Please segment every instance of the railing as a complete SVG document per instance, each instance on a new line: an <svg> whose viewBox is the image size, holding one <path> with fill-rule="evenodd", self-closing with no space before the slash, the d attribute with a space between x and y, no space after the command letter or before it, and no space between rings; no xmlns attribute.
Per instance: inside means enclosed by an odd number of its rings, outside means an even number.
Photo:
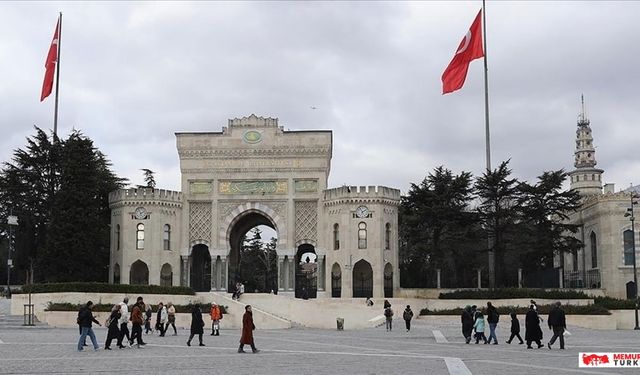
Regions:
<svg viewBox="0 0 640 375"><path fill-rule="evenodd" d="M600 269L595 269L572 271L564 271L564 288L590 288L592 289L601 288L601 280Z"/></svg>

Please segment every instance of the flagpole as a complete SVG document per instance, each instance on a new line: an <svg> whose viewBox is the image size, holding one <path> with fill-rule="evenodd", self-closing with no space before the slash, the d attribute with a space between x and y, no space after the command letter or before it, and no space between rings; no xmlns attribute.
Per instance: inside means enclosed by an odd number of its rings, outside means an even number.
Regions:
<svg viewBox="0 0 640 375"><path fill-rule="evenodd" d="M485 109L485 137L486 159L486 173L491 173L491 168L490 136L489 117L489 107L488 84L488 72L487 53L486 30L486 15L485 0L483 0L482 5L483 28L484 64L484 87ZM495 268L495 252L493 248L495 243L494 238L490 233L488 239L488 260L489 282L489 288L495 288L496 275Z"/></svg>
<svg viewBox="0 0 640 375"><path fill-rule="evenodd" d="M54 127L53 131L54 135L54 140L57 135L58 110L59 85L60 65L61 40L62 30L62 14L60 11L59 15L58 34L57 52L56 71L56 83L55 98L54 121Z"/></svg>

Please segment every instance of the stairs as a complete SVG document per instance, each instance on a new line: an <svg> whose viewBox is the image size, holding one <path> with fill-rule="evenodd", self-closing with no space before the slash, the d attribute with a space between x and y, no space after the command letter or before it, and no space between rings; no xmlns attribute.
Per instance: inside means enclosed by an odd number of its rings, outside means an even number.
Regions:
<svg viewBox="0 0 640 375"><path fill-rule="evenodd" d="M46 323L40 322L34 315L34 325L30 326L24 326L24 317L21 315L10 315L10 308L11 300L3 298L4 299L0 299L0 329L10 329L25 328L29 329L49 327Z"/></svg>

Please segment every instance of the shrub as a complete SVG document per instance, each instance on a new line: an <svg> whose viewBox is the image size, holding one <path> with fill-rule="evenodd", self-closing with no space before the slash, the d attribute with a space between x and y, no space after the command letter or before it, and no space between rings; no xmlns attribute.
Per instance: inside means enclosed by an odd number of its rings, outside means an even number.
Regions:
<svg viewBox="0 0 640 375"><path fill-rule="evenodd" d="M549 299L590 299L593 298L580 291L570 290L550 290L538 289L516 288L497 288L493 289L457 290L452 292L440 293L439 299L512 299L516 298Z"/></svg>
<svg viewBox="0 0 640 375"><path fill-rule="evenodd" d="M21 293L45 293L66 292L111 293L134 294L160 294L183 295L195 295L193 288L180 286L172 287L167 287L155 285L140 285L116 284L89 282L71 282L69 283L52 283L23 285Z"/></svg>
<svg viewBox="0 0 640 375"><path fill-rule="evenodd" d="M586 305L582 306L570 305L563 305L562 308L567 315L611 315L608 309L599 305ZM525 315L529 309L528 307L512 306L502 306L496 307L503 320L500 321L510 320L509 315L512 311L519 315ZM419 315L461 315L463 308L459 307L459 308L439 310L430 310L427 308L421 310ZM543 315L547 315L551 309L553 305L538 305L538 312Z"/></svg>
<svg viewBox="0 0 640 375"><path fill-rule="evenodd" d="M594 300L594 304L610 309L618 310L627 309L635 309L635 304L634 300L623 299L619 299L608 297L596 297Z"/></svg>
<svg viewBox="0 0 640 375"><path fill-rule="evenodd" d="M45 311L78 311L85 304L57 303L49 302ZM94 312L110 312L114 305L115 304L94 304L93 309ZM174 305L177 313L191 313L194 304L189 304L187 305ZM200 307L203 314L208 314L211 308L211 304L201 304ZM228 310L228 306L223 305L219 305L223 314L227 314ZM151 305L153 313L157 313L158 305ZM129 306L129 311L132 311L133 305Z"/></svg>

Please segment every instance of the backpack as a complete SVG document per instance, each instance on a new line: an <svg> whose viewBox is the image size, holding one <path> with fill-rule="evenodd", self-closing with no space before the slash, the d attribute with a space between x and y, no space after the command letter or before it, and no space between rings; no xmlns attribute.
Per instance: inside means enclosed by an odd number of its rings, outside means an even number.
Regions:
<svg viewBox="0 0 640 375"><path fill-rule="evenodd" d="M410 310L405 310L403 314L403 319L406 320L411 320L413 314L412 313Z"/></svg>
<svg viewBox="0 0 640 375"><path fill-rule="evenodd" d="M388 318L393 316L393 312L391 308L389 307L385 309L384 314L385 317L389 317Z"/></svg>

